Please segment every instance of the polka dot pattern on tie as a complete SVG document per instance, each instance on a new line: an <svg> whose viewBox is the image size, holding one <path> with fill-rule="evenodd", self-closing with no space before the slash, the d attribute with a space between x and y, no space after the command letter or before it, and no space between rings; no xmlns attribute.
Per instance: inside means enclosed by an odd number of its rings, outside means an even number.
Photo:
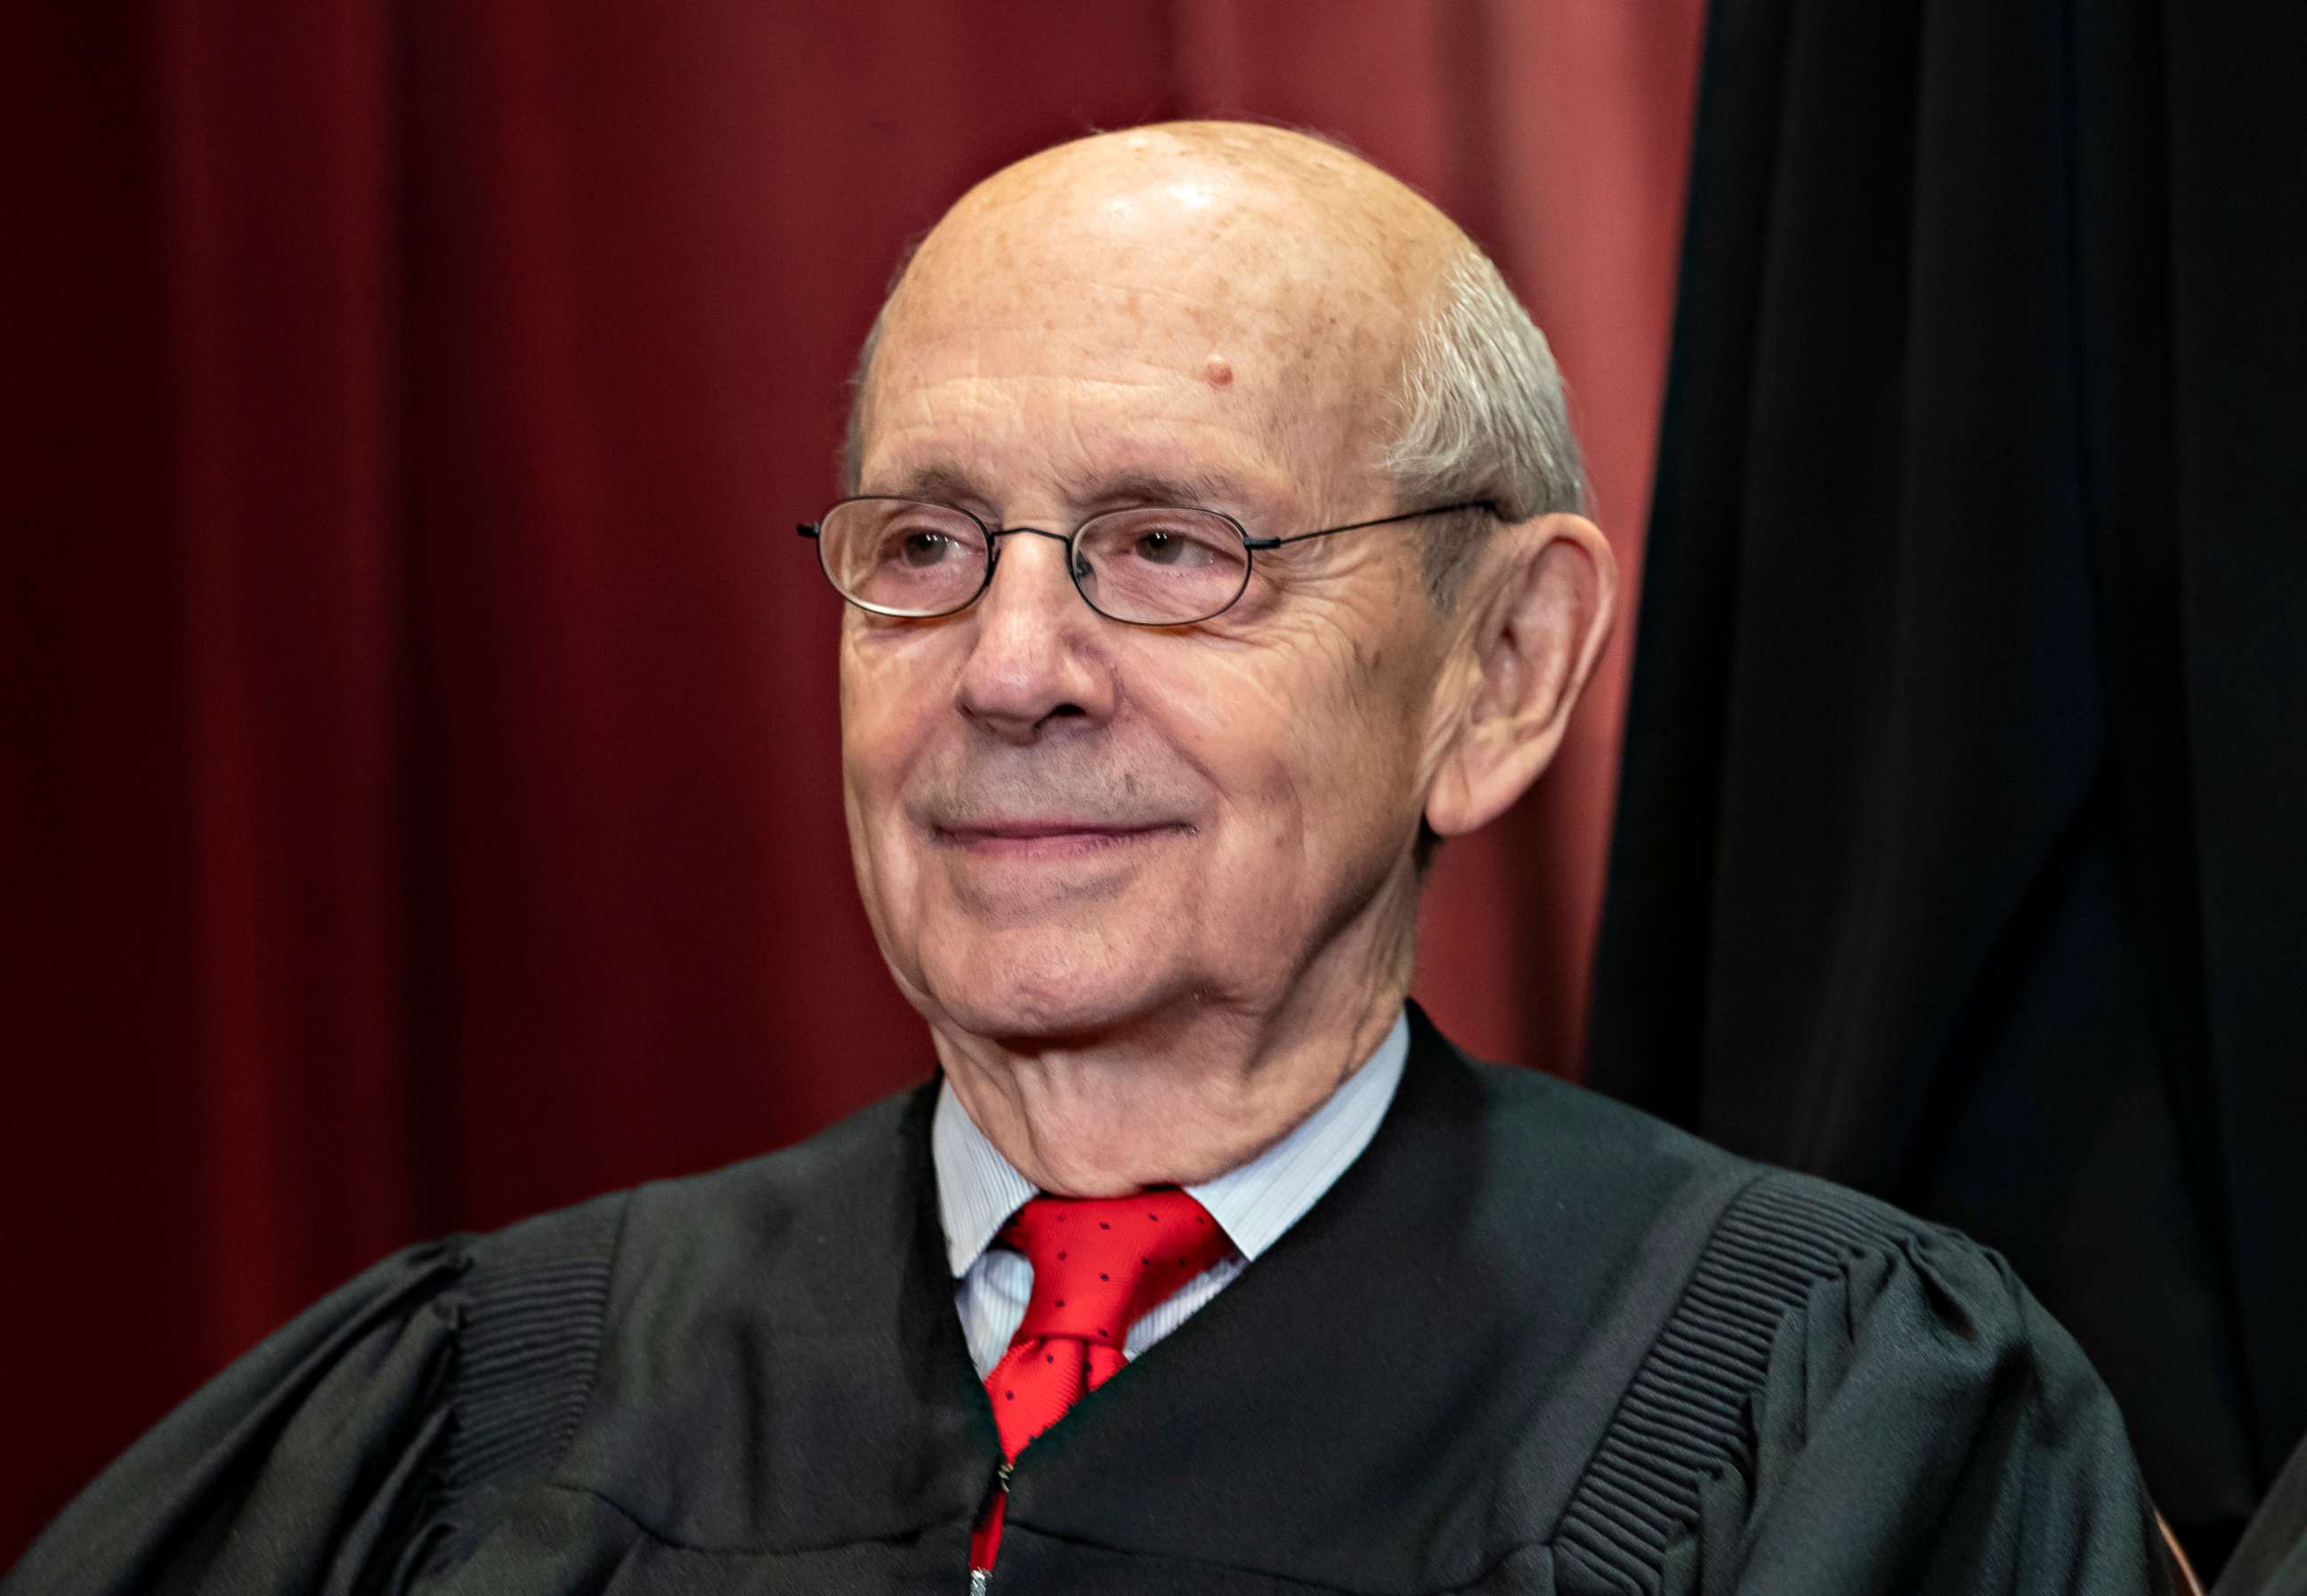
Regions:
<svg viewBox="0 0 2307 1596"><path fill-rule="evenodd" d="M1231 1240L1196 1199L1179 1189L1162 1189L1110 1200L1035 1197L1024 1205L999 1231L992 1245L1022 1253L1034 1268L1031 1300L1008 1349L988 1374L985 1384L1005 1455L1012 1461L1084 1396L1124 1369L1127 1332L1138 1318L1232 1251ZM1000 1499L973 1539L973 1567L990 1568L999 1541Z"/></svg>
<svg viewBox="0 0 2307 1596"><path fill-rule="evenodd" d="M1023 1253L1034 1268L1032 1297L1011 1346L1053 1338L1120 1346L1136 1320L1229 1253L1231 1245L1200 1205L1182 1191L1164 1190L1123 1198L1089 1200L1039 1197L1026 1203L998 1233L994 1245ZM1107 1375L1087 1372L1086 1390Z"/></svg>

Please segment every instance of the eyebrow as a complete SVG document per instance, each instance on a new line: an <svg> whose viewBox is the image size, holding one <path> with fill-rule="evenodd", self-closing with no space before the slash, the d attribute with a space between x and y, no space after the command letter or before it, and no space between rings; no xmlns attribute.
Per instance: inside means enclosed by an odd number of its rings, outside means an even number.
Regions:
<svg viewBox="0 0 2307 1596"><path fill-rule="evenodd" d="M939 464L917 468L902 476L888 488L873 490L889 496L965 503L991 504L991 495L982 492L966 471L954 465Z"/></svg>
<svg viewBox="0 0 2307 1596"><path fill-rule="evenodd" d="M1128 503L1191 507L1240 507L1251 500L1242 483L1222 473L1209 470L1189 470L1173 475L1156 471L1122 471L1066 484L1068 495L1071 502L1085 507Z"/></svg>
<svg viewBox="0 0 2307 1596"><path fill-rule="evenodd" d="M1192 469L1173 473L1153 470L1124 470L1068 480L1059 485L1068 503L1086 513L1133 504L1248 510L1263 502L1239 481L1220 471ZM991 508L997 498L964 467L948 461L917 467L901 475L886 492L892 496L923 499Z"/></svg>

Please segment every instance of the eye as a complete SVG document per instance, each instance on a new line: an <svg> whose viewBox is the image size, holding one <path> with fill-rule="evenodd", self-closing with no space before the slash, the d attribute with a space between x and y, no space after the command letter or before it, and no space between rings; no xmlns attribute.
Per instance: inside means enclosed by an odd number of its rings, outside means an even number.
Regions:
<svg viewBox="0 0 2307 1596"><path fill-rule="evenodd" d="M1132 558L1152 565L1177 567L1205 562L1215 554L1206 540L1176 529L1156 528L1141 531L1129 545Z"/></svg>
<svg viewBox="0 0 2307 1596"><path fill-rule="evenodd" d="M894 537L896 555L906 566L917 569L937 565L951 558L957 549L956 540L948 535L936 530L913 529L898 531Z"/></svg>

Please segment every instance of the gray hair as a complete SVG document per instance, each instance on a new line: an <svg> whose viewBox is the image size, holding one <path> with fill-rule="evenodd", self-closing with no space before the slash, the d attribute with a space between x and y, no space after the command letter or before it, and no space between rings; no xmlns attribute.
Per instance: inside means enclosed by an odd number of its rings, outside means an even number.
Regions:
<svg viewBox="0 0 2307 1596"><path fill-rule="evenodd" d="M1565 386L1548 342L1489 258L1470 243L1445 276L1437 302L1406 358L1397 394L1400 428L1379 459L1403 506L1486 502L1497 511L1440 519L1428 537L1427 582L1437 605L1451 605L1490 529L1554 511L1582 511L1590 496L1578 446L1569 423Z"/></svg>

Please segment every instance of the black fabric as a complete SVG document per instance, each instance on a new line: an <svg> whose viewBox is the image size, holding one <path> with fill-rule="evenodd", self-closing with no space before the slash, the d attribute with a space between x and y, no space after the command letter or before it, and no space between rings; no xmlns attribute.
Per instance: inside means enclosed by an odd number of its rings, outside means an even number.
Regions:
<svg viewBox="0 0 2307 1596"><path fill-rule="evenodd" d="M1894 1212L1859 1201L1840 1188L1783 1179L1757 1180L1725 1212L1679 1302L1625 1394L1565 1514L1557 1535L1566 1556L1575 1557L1617 1583L1641 1587L1653 1583L1673 1541L1698 1517L1698 1503L1709 1480L1731 1467L1746 1432L1746 1405L1764 1381L1778 1326L1853 1255L1898 1243L1915 1228Z"/></svg>
<svg viewBox="0 0 2307 1596"><path fill-rule="evenodd" d="M1990 1254L1864 1197L1731 1158L1631 1111L1538 1074L1467 1063L1419 1015L1399 1095L1368 1151L1293 1229L1205 1309L1085 1400L1023 1455L1013 1479L997 1592L1166 1596L1495 1593L2141 1591L2167 1589L2118 1417L2077 1352ZM313 1310L164 1424L77 1501L0 1588L7 1596L142 1592L956 1593L966 1587L966 1540L1001 1455L955 1311L937 1214L926 1088L773 1157L392 1259Z"/></svg>
<svg viewBox="0 0 2307 1596"><path fill-rule="evenodd" d="M582 1419L596 1363L623 1204L608 1200L546 1218L502 1242L468 1255L476 1271L462 1286L455 1435L439 1472L444 1489L453 1496L486 1483L501 1487L540 1473L564 1452Z"/></svg>
<svg viewBox="0 0 2307 1596"><path fill-rule="evenodd" d="M1743 1153L1864 1188L1999 1248L2089 1351L2123 1402L2154 1493L2192 1547L2213 1564L2307 1420L2306 986L2294 968L2307 942L2307 319L2297 283L2307 235L2307 152L2294 99L2307 64L2307 6L2114 0L1716 0L1705 59L1679 305L1591 1019L1588 1082Z"/></svg>
<svg viewBox="0 0 2307 1596"><path fill-rule="evenodd" d="M2295 1449L2245 1531L2210 1596L2307 1596L2307 1441Z"/></svg>

